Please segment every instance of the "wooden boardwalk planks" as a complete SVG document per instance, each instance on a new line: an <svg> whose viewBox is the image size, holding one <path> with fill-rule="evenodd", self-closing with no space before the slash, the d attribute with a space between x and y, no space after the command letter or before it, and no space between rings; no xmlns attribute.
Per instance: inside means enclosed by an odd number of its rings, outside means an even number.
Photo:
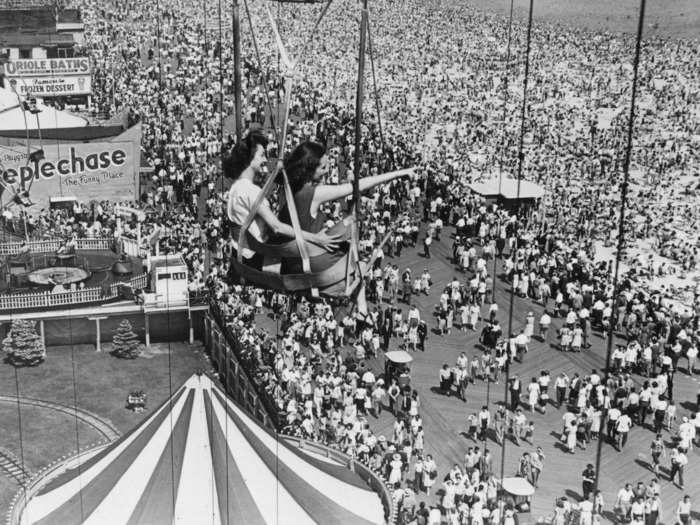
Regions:
<svg viewBox="0 0 700 525"><path fill-rule="evenodd" d="M453 329L451 334L442 336L429 333L425 352L416 352L412 366L412 385L420 392L426 441L425 452L432 454L437 461L441 478L455 462L461 464L467 448L476 445L489 448L496 458L495 470L499 470L502 448L490 437L485 444L469 441L465 437L467 414L477 412L487 401L487 384L481 381L469 387L466 404L455 397L442 396L437 390L439 368L445 363L452 366L460 352L465 351L470 356L478 354L478 332ZM581 496L581 474L587 463L595 463L596 441L592 442L586 450L577 449L575 454L566 453L558 444L564 410L549 406L545 414L535 413L527 417L535 423L534 445L507 443L505 449L505 476L514 475L520 455L541 445L546 457L538 489L533 499L533 508L530 516L525 515L521 523L534 523L538 518L550 515L556 498L564 495L575 500ZM554 319L546 344L534 339L522 364L515 363L512 369L526 383L546 367L554 378L559 372L589 374L594 367L601 373L605 365L606 340L597 333L591 338L592 348L581 353L562 353L556 347L556 330L561 325L562 319ZM608 444L603 445L600 482L608 511L612 510L617 492L626 482L649 481L654 477L647 465L649 446L653 436L651 430L634 427L624 451L618 452ZM467 277L450 264L452 239L444 234L441 241L432 243L430 259L424 258L422 245L404 250L400 258L385 258L385 262L397 263L401 271L409 266L415 276L428 267L434 284L429 295L412 296L431 329L437 325L432 315L442 288L456 275L462 280ZM696 509L700 511L700 476L694 475L700 463L700 453L696 450L689 453L684 493L665 479L661 480L664 522L673 524L676 505L685 492L692 497ZM538 320L544 308L531 300L515 297L512 327L514 332L523 327L529 310L533 312ZM694 403L699 384L681 372L676 375L675 399ZM506 283L497 279L496 298L499 307L498 320L507 333L510 292ZM379 434L391 435L393 418L385 412L377 421L370 417L372 428ZM505 398L503 381L490 387L490 404ZM689 402L678 408L679 419L694 408ZM391 343L393 349L399 345L395 338ZM485 316L489 310L486 305L482 310ZM489 272L493 269L493 261L489 261ZM606 521L612 521L612 515L607 514ZM500 260L496 271L501 272ZM405 313L407 307L400 303Z"/></svg>

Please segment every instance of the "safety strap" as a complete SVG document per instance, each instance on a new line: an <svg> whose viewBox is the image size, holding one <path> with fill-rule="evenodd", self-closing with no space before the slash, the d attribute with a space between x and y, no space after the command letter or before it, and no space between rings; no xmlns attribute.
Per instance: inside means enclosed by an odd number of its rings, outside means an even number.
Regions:
<svg viewBox="0 0 700 525"><path fill-rule="evenodd" d="M287 200L287 205L292 224L294 230L295 238L299 251L302 262L302 268L304 273L310 273L310 267L309 256L305 241L303 237L303 232L300 225L296 207L286 172L282 167L282 175L284 186L285 195Z"/></svg>
<svg viewBox="0 0 700 525"><path fill-rule="evenodd" d="M295 73L298 63L291 58L283 43L276 23L270 9L266 5L266 9L279 51L281 60L284 64L286 69L285 80L285 113L281 128L282 134L278 139L278 155L279 159L274 171L267 180L240 229L238 236L238 243L239 249L237 255L238 262L242 262L242 253L247 244L246 233L264 199L270 194L274 181L281 170L285 197L297 244L302 261L302 268L305 274L311 272L308 250L303 235L303 231L300 226L297 212L288 178L282 164L285 149L291 102L291 96L294 85ZM332 0L329 0L321 13L304 45L301 56L305 55L304 51L316 32L320 23L327 12ZM246 1L245 6L251 28L253 32L252 23ZM256 44L256 56L260 69L262 67ZM311 292L315 295L319 292L314 288ZM352 228L356 228L355 222Z"/></svg>

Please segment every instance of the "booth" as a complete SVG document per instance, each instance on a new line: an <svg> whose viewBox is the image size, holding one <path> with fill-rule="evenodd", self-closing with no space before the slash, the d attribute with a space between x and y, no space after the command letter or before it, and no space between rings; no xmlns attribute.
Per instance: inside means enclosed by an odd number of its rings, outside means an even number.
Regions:
<svg viewBox="0 0 700 525"><path fill-rule="evenodd" d="M397 379L400 387L403 388L410 385L409 364L413 361L413 357L408 352L401 350L394 351L385 352L385 382L390 385L392 379Z"/></svg>
<svg viewBox="0 0 700 525"><path fill-rule="evenodd" d="M535 491L534 487L524 478L520 477L512 477L502 479L502 488L505 493L513 498L515 504L515 508L520 512L530 512L531 506L531 498Z"/></svg>
<svg viewBox="0 0 700 525"><path fill-rule="evenodd" d="M496 203L508 210L514 210L519 207L533 207L544 197L545 191L543 187L531 181L521 180L519 184L517 179L504 176L498 178L494 178L480 182L471 183L469 187L473 192L483 197L490 203Z"/></svg>

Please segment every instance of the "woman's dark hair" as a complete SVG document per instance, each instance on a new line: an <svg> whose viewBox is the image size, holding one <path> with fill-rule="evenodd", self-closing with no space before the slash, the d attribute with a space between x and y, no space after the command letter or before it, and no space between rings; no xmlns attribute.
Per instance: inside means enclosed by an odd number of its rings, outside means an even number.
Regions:
<svg viewBox="0 0 700 525"><path fill-rule="evenodd" d="M236 144L224 155L223 162L223 172L224 176L235 181L251 163L257 150L258 144L266 148L268 144L268 138L259 130L251 130L240 142Z"/></svg>
<svg viewBox="0 0 700 525"><path fill-rule="evenodd" d="M310 141L300 143L285 160L284 165L285 170L289 179L290 185L293 193L298 192L305 184L311 180L323 157L326 151L325 147L322 144Z"/></svg>

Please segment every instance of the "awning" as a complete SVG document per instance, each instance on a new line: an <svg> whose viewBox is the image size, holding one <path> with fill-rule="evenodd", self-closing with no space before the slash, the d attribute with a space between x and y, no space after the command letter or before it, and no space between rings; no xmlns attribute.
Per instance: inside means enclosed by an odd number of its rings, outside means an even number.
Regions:
<svg viewBox="0 0 700 525"><path fill-rule="evenodd" d="M517 179L502 177L500 183L498 178L491 179L486 181L473 183L468 186L476 193L485 197L490 197L500 196L506 199L538 199L544 196L545 191L544 188L537 184L526 180L521 180L519 189Z"/></svg>
<svg viewBox="0 0 700 525"><path fill-rule="evenodd" d="M21 525L65 525L117 523L130 525L161 524L219 524L274 525L283 523L337 525L367 525L384 523L384 510L379 496L345 466L328 459L313 458L288 443L250 417L205 375L194 375L137 427L90 458L46 481L22 511Z"/></svg>

